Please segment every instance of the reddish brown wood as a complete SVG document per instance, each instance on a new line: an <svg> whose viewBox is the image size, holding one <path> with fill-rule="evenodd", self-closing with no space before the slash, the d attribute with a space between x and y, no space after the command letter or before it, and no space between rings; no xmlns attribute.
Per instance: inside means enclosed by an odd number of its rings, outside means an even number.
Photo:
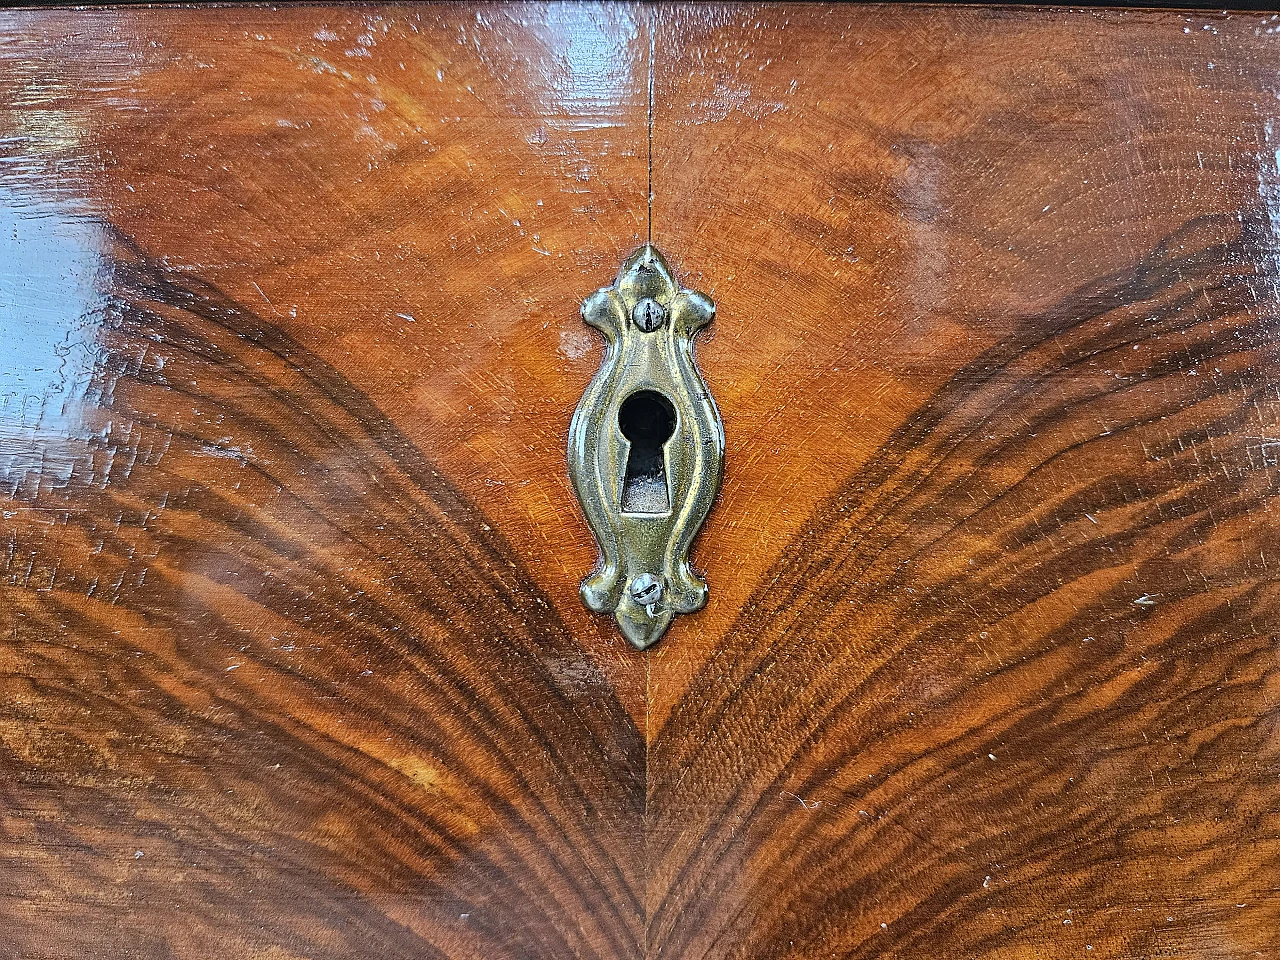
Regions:
<svg viewBox="0 0 1280 960"><path fill-rule="evenodd" d="M1143 13L783 6L775 9L663 8L657 35L654 237L720 304L715 335L700 357L725 414L728 469L723 500L698 548L718 602L652 657L649 690L647 943L652 957L1254 957L1280 953L1280 794L1275 737L1280 596L1274 548L1277 434L1275 54L1266 17Z"/></svg>
<svg viewBox="0 0 1280 960"><path fill-rule="evenodd" d="M570 6L55 10L0 13L0 813L0 952L27 960L144 957L380 958L1267 957L1280 949L1274 497L1278 485L1276 60L1269 16L919 7ZM652 236L690 285L713 293L720 314L698 358L723 410L729 445L724 493L694 551L712 586L711 604L642 656L579 605L576 583L596 555L563 471L568 417L600 354L576 307L647 234L652 139Z"/></svg>
<svg viewBox="0 0 1280 960"><path fill-rule="evenodd" d="M646 231L648 45L637 13L612 8L284 8L0 13L4 348L0 449L4 488L0 690L0 954L33 958L633 956L643 949L642 848L644 663L578 604L575 581L594 555L571 510L562 452L572 399L597 362L575 308Z"/></svg>

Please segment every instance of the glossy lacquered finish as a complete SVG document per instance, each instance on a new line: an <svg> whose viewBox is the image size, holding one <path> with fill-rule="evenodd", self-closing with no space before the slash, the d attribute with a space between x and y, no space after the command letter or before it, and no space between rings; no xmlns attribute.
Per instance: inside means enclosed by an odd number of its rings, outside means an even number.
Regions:
<svg viewBox="0 0 1280 960"><path fill-rule="evenodd" d="M132 8L0 14L0 953L21 958L367 958L1273 957L1280 948L1280 616L1274 506L1280 475L1277 21L1269 16L921 7L640 6ZM707 291L719 310L697 359L725 417L727 475L694 554L713 599L640 654L577 597L596 547L572 494L564 458L572 410L602 358L576 307L651 236L684 285Z"/></svg>

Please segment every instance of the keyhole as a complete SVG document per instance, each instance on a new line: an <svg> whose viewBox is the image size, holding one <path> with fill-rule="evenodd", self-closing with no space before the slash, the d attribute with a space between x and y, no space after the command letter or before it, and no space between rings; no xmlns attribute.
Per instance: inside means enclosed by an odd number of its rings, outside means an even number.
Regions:
<svg viewBox="0 0 1280 960"><path fill-rule="evenodd" d="M676 425L676 414L671 401L660 392L643 390L630 395L620 406L618 418L619 428L631 445L624 477L621 507L623 512L660 515L670 512L670 497L665 466L664 444L671 438Z"/></svg>

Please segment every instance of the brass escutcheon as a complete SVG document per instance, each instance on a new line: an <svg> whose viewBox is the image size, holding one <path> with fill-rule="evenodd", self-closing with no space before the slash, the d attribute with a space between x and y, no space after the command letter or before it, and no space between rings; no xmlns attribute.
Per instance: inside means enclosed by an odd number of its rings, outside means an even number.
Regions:
<svg viewBox="0 0 1280 960"><path fill-rule="evenodd" d="M661 253L647 244L624 261L614 284L589 296L582 305L582 320L604 333L606 349L602 364L576 407L569 434L568 463L573 487L602 555L598 566L581 584L582 601L593 611L612 614L626 638L640 650L660 640L676 615L698 611L707 602L708 586L689 566L688 552L718 492L723 474L724 436L719 411L693 360L693 337L713 320L715 307L706 295L679 287Z"/></svg>

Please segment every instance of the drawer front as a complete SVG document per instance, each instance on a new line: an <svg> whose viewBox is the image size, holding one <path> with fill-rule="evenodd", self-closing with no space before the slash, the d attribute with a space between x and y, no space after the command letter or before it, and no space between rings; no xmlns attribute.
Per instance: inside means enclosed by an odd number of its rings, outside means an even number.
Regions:
<svg viewBox="0 0 1280 960"><path fill-rule="evenodd" d="M1280 611L1275 498L1280 481L1280 155L1275 18L1265 14L909 6L579 6L42 9L0 11L0 950L15 958L795 958L1266 957L1280 952ZM724 484L691 554L711 599L642 653L581 602L578 585L598 556L565 467L571 415L603 355L578 306L646 242L718 309L696 358L724 421Z"/></svg>

